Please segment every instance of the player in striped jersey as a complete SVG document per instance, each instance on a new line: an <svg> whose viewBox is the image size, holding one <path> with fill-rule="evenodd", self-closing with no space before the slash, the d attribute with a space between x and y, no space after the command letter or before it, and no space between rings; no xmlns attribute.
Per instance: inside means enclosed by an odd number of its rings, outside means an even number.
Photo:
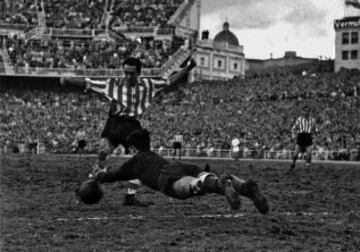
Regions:
<svg viewBox="0 0 360 252"><path fill-rule="evenodd" d="M295 138L297 133L296 146L293 158L293 161L290 168L291 172L295 168L295 164L299 154L302 153L306 153L306 167L309 168L311 163L312 153L313 137L313 133L317 133L318 129L316 125L316 121L314 117L310 116L310 107L306 105L303 108L303 115L297 118L296 122L292 128L292 137Z"/></svg>
<svg viewBox="0 0 360 252"><path fill-rule="evenodd" d="M106 97L110 103L109 116L102 132L99 147L98 164L93 168L93 172L99 169L104 169L108 155L112 153L121 143L125 149L125 153L129 152L129 146L126 140L128 135L133 131L143 129L139 120L143 113L150 105L155 95L160 91L180 81L190 70L196 66L195 61L190 57L186 60L185 65L182 69L166 78L154 78L140 77L141 71L141 61L135 58L128 58L123 62L124 78L112 78L101 80L93 80L89 78L73 78L61 79L59 83L64 83L68 82L79 85L85 86L85 90L90 90ZM129 188L125 198L124 205L135 205L144 206L144 204L135 198L136 188L140 185L139 181L130 181L130 185L134 188Z"/></svg>

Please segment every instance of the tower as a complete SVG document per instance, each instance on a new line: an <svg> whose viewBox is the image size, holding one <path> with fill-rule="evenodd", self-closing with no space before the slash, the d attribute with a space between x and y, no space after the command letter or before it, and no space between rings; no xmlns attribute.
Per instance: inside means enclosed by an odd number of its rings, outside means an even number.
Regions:
<svg viewBox="0 0 360 252"><path fill-rule="evenodd" d="M360 16L360 1L358 0L344 0L344 16L347 17L356 16Z"/></svg>
<svg viewBox="0 0 360 252"><path fill-rule="evenodd" d="M360 38L359 40L360 32L360 0L344 0L344 17L341 19L337 19L334 21L335 37L335 72L339 71L341 68L350 69L360 69Z"/></svg>

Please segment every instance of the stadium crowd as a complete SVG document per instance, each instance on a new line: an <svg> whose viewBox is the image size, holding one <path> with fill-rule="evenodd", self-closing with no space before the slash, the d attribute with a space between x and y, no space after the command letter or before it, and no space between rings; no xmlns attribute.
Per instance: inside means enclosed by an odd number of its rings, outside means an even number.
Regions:
<svg viewBox="0 0 360 252"><path fill-rule="evenodd" d="M169 1L163 0L153 0L149 1L141 0L128 0L126 1L116 1L111 11L113 17L110 23L110 27L113 28L124 26L163 26L175 12L183 0L173 0Z"/></svg>
<svg viewBox="0 0 360 252"><path fill-rule="evenodd" d="M179 133L184 136L185 148L196 149L198 155L214 155L214 151L218 149L230 150L230 141L235 137L240 139L243 157L263 157L266 152L269 158L287 158L288 151L293 149L294 143L290 130L304 103L311 105L319 125L327 121L332 122L323 129L315 139L315 146L320 159L355 159L360 137L360 109L359 80L349 72L342 72L337 74L331 73L320 74L316 76L295 76L290 74L248 79L236 79L225 82L215 81L205 81L182 85L176 89L161 93L154 104L145 114L142 119L143 125L153 133L152 144L155 149L164 149L171 148L171 141L174 135ZM1 94L1 117L5 118L1 123L2 146L13 146L19 143L31 142L35 139L44 144L46 151L53 152L70 152L73 147L75 134L81 125L85 126L89 152L96 152L98 138L107 114L108 105L106 101L92 94L59 93L39 91L9 90Z"/></svg>
<svg viewBox="0 0 360 252"><path fill-rule="evenodd" d="M42 12L44 7L45 18L45 22L48 27L75 29L90 29L103 28L104 22L104 14L106 11L106 0L45 0L41 1L29 0L4 0L0 2L0 23L15 24L34 25L38 25L38 12ZM114 0L108 2L107 11L110 15L110 28L132 26L161 26L165 24L174 13L183 0L130 0L120 1Z"/></svg>
<svg viewBox="0 0 360 252"><path fill-rule="evenodd" d="M56 68L79 69L114 69L119 68L126 57L133 56L139 58L145 68L159 68L183 43L181 39L167 40L153 40L145 43L139 43L138 41L126 40L116 43L104 41L97 41L87 42L80 40L63 40L57 39L45 40L26 40L15 37L5 39L7 51L12 64L16 68L23 67L25 71L29 68Z"/></svg>
<svg viewBox="0 0 360 252"><path fill-rule="evenodd" d="M74 136L81 125L86 126L86 135L90 137L88 143L95 143L97 138L96 134L100 129L105 119L102 115L107 116L102 112L107 106L106 101L99 101L93 94L80 95L76 94L35 91L9 90L1 94L1 107L0 111L1 117L1 143L7 145L10 151L18 149L20 151L22 145L37 142L44 144L45 149L54 152L69 152L73 147ZM90 149L94 148L89 146Z"/></svg>
<svg viewBox="0 0 360 252"><path fill-rule="evenodd" d="M78 29L88 29L101 28L101 19L104 12L105 0L44 0L44 4L46 24L48 27Z"/></svg>
<svg viewBox="0 0 360 252"><path fill-rule="evenodd" d="M0 23L15 24L37 25L38 20L37 13L37 7L34 0L2 0L0 3Z"/></svg>
<svg viewBox="0 0 360 252"><path fill-rule="evenodd" d="M120 41L89 40L72 37L71 39L49 38L24 39L10 33L6 39L6 48L13 67L20 72L27 71L32 68L91 69L117 69L125 57L131 56L140 58L144 68L158 68L166 62L173 53L184 43L183 39L176 37L172 39L157 39L149 40L138 38L124 38ZM169 1L161 0L131 0L121 1L113 0L109 1L101 0L45 0L41 1L27 0L5 0L0 2L0 24L23 24L30 28L45 22L47 27L70 29L76 28L86 31L92 29L103 29L106 22L110 23L110 29L122 27L163 27L179 6L184 0L173 0ZM169 34L173 34L173 29L168 28Z"/></svg>

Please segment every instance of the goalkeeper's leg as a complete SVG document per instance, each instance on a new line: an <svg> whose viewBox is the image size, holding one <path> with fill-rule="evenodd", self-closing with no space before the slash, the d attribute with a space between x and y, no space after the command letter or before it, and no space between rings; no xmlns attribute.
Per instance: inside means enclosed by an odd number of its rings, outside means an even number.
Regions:
<svg viewBox="0 0 360 252"><path fill-rule="evenodd" d="M205 172L201 172L197 177L185 176L175 181L172 186L173 190L175 194L176 198L185 199L197 195L203 195L207 193L216 193L225 196L228 202L233 210L239 210L241 203L240 198L232 186L229 178L225 177L218 178L215 174Z"/></svg>
<svg viewBox="0 0 360 252"><path fill-rule="evenodd" d="M246 181L241 179L236 176L232 175L230 175L233 188L234 188L237 193L248 198L252 200L254 204L259 211L260 213L264 214L268 213L269 209L269 205L267 200L260 190L256 182L252 180L251 179Z"/></svg>

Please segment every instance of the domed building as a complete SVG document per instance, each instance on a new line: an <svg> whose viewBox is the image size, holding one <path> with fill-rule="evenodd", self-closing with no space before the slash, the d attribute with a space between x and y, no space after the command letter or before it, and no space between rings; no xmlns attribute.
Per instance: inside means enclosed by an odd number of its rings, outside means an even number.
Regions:
<svg viewBox="0 0 360 252"><path fill-rule="evenodd" d="M227 43L230 45L235 46L239 46L239 42L235 34L229 30L229 23L227 22L226 21L223 25L223 31L220 32L215 36L214 41L216 43Z"/></svg>
<svg viewBox="0 0 360 252"><path fill-rule="evenodd" d="M230 31L230 26L228 22L223 23L223 30L216 34L213 40L209 39L209 31L203 31L201 39L196 46L196 56L197 66L193 71L193 79L198 80L204 79L209 80L227 80L236 77L244 77L245 71L245 56L243 52L243 46L239 44L239 40L234 33Z"/></svg>

